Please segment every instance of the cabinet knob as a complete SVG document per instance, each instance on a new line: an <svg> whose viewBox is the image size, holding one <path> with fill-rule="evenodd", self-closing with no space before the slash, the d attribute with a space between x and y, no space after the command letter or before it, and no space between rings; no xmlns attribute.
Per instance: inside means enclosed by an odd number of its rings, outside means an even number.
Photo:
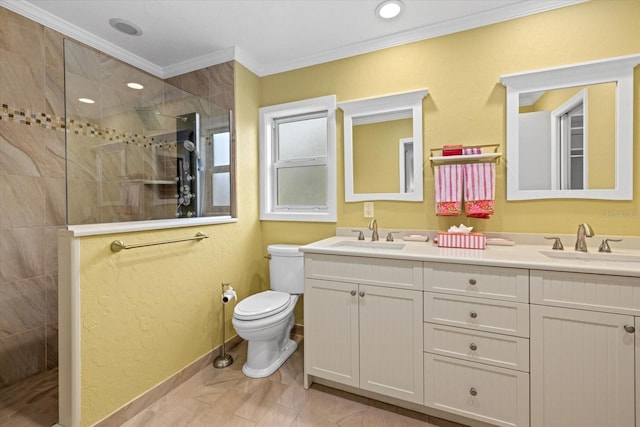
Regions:
<svg viewBox="0 0 640 427"><path fill-rule="evenodd" d="M470 395L473 396L477 396L478 392L477 391L473 386L469 391Z"/></svg>
<svg viewBox="0 0 640 427"><path fill-rule="evenodd" d="M355 290L351 290L351 293L350 291L351 296L356 296L357 292Z"/></svg>
<svg viewBox="0 0 640 427"><path fill-rule="evenodd" d="M630 325L625 325L624 328L626 332L630 333L634 333L635 331L635 327Z"/></svg>
<svg viewBox="0 0 640 427"><path fill-rule="evenodd" d="M477 318L478 314L475 312L473 311L469 313L469 316L474 319Z"/></svg>
<svg viewBox="0 0 640 427"><path fill-rule="evenodd" d="M477 282L476 279L469 279L469 284L472 285L476 285Z"/></svg>
<svg viewBox="0 0 640 427"><path fill-rule="evenodd" d="M469 347L472 351L476 351L477 349L477 345L475 343L471 343Z"/></svg>
<svg viewBox="0 0 640 427"><path fill-rule="evenodd" d="M365 292L364 291L360 291L359 294L360 297L364 297L365 296Z"/></svg>

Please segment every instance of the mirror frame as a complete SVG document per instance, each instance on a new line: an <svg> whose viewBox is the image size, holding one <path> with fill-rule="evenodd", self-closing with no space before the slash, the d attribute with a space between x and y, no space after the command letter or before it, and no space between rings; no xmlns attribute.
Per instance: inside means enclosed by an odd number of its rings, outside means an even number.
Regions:
<svg viewBox="0 0 640 427"><path fill-rule="evenodd" d="M551 199L564 198L619 200L632 200L633 196L633 79L634 67L640 63L640 54L635 54L524 72L504 75L500 76L500 81L507 89L506 100L507 192L507 200ZM557 190L519 190L519 98L521 93L533 92L603 83L616 82L616 102L615 187L611 189Z"/></svg>
<svg viewBox="0 0 640 427"><path fill-rule="evenodd" d="M344 142L344 164L345 202L351 202L379 200L412 201L423 202L423 139L422 100L428 93L427 89L373 98L362 99L338 103L338 107L343 110ZM354 193L353 132L353 123L360 116L379 115L394 119L412 118L414 159L413 160L413 173L414 191L410 193ZM411 110L410 114L405 114L407 110Z"/></svg>

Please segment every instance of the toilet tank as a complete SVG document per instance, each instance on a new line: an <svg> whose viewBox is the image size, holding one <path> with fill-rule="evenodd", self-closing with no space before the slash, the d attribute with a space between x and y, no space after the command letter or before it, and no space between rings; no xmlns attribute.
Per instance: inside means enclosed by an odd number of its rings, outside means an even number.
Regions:
<svg viewBox="0 0 640 427"><path fill-rule="evenodd" d="M270 276L270 289L291 294L303 294L304 290L304 275L303 268L304 262L303 253L298 251L299 245L276 244L267 246L267 251L270 256L269 268Z"/></svg>

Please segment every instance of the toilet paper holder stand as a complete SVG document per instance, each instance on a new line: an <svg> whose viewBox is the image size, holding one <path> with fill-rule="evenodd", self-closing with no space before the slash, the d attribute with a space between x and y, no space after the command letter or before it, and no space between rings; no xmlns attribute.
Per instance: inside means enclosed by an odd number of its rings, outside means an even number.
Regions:
<svg viewBox="0 0 640 427"><path fill-rule="evenodd" d="M231 355L226 353L225 344L226 339L225 336L225 322L226 318L225 311L225 306L233 299L237 299L237 295L229 283L221 283L222 291L222 335L221 354L214 359L213 364L215 368L225 368L233 363L233 359Z"/></svg>

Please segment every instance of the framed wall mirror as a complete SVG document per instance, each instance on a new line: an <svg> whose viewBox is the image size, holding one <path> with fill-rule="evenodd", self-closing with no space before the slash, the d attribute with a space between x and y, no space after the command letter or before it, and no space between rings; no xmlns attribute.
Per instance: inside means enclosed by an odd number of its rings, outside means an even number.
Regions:
<svg viewBox="0 0 640 427"><path fill-rule="evenodd" d="M423 183L422 100L428 93L427 89L411 92L345 102L337 104L344 112L345 197L345 201L350 202L376 200L423 201Z"/></svg>
<svg viewBox="0 0 640 427"><path fill-rule="evenodd" d="M567 198L631 200L633 187L633 69L640 61L640 55L626 56L501 76L500 81L507 89L507 200Z"/></svg>

